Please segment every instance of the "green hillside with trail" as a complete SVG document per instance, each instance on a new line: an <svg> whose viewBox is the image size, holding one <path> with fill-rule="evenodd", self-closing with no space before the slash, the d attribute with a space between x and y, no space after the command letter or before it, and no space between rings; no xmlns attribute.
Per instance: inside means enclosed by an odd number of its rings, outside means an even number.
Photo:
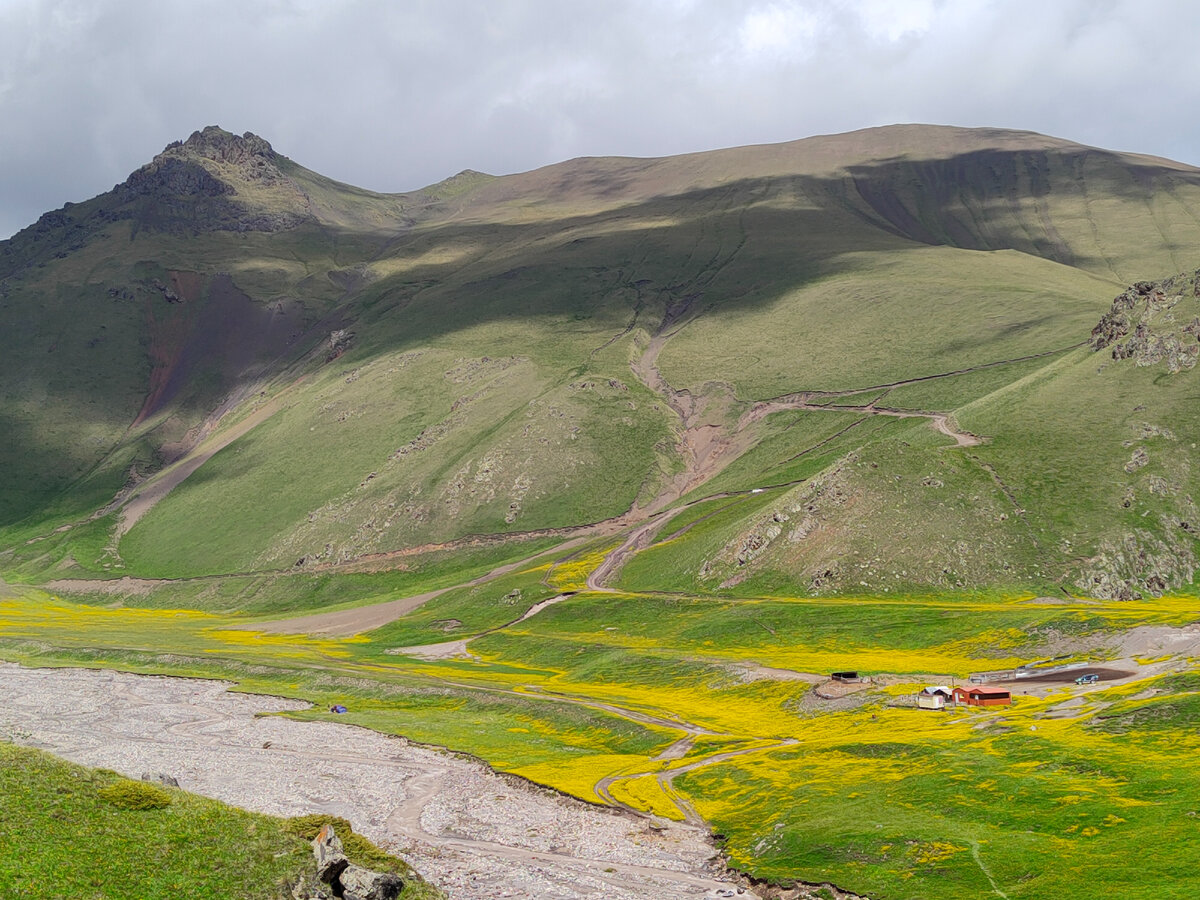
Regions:
<svg viewBox="0 0 1200 900"><path fill-rule="evenodd" d="M841 477L849 454L880 455L856 505L856 539L873 547L907 515L933 524L860 579L824 579L830 587L1055 583L1071 588L1127 525L1106 492L1085 489L1106 469L1078 470L1079 442L1117 447L1137 435L1130 408L1095 409L1086 396L1142 392L1141 374L1114 369L1093 386L1063 391L1100 421L1016 401L1016 382L1066 378L1065 361L1128 282L1183 272L1200 235L1198 172L1161 160L1113 154L1027 133L901 126L848 135L660 160L583 159L504 179L468 173L414 195L376 195L329 181L276 154L264 140L208 129L170 148L110 193L47 215L2 247L4 356L0 388L7 429L2 526L17 542L73 528L17 555L22 572L170 577L272 571L463 538L572 528L661 508L738 466L742 490L793 478L812 414L794 407L760 417L755 402L864 390L860 402L959 416L987 440L978 451L946 455L918 417L910 429L853 427L821 448L831 477ZM783 552L774 578L802 590L823 562L801 550ZM962 527L985 528L990 549L965 560L950 548ZM221 448L169 491L152 487L216 439ZM1145 424L1178 431L1176 392L1162 384L1162 407ZM1035 454L1064 490L1021 481ZM1165 582L1174 589L1192 580L1178 565ZM920 480L942 474L951 485L930 491ZM255 424L230 442L221 437L256 415Z"/></svg>
<svg viewBox="0 0 1200 900"><path fill-rule="evenodd" d="M504 178L468 171L414 193L382 195L330 181L278 153L263 139L210 127L170 146L109 193L46 214L0 248L0 657L237 679L249 689L350 706L354 723L475 754L497 768L604 805L714 826L733 865L780 888L797 879L887 898L1089 896L1094 884L1120 884L1119 897L1192 896L1195 878L1164 895L1161 873L1127 885L1121 847L1154 834L1187 872L1199 861L1188 827L1196 646L1200 315L1200 169L1162 159L1102 150L1028 132L907 125L660 159L583 158ZM1006 710L917 711L919 687L985 672L1045 676ZM1095 687L1052 674L1065 664L1106 672ZM844 692L827 675L853 669L871 680Z"/></svg>

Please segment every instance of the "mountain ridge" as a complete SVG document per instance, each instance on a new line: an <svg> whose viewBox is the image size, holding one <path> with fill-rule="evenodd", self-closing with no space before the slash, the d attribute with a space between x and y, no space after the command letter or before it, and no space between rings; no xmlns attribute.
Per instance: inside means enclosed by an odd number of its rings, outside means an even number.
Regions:
<svg viewBox="0 0 1200 900"><path fill-rule="evenodd" d="M415 193L383 195L332 182L279 154L263 138L209 127L171 145L115 188L1 244L0 312L15 343L0 377L0 408L16 440L8 458L20 503L6 520L35 530L111 507L114 495L191 453L216 430L286 396L276 413L202 466L126 533L108 526L108 566L169 575L189 545L185 570L241 571L303 558L317 564L481 534L540 533L662 508L705 484L752 483L751 460L760 460L762 484L813 476L864 445L896 447L913 421L872 422L808 407L786 435L774 424L790 412L747 418L752 404L809 391L824 397L869 389L933 398L907 407L946 418L978 401L975 392L934 391L937 373L987 371L993 389L1032 360L1082 344L1121 288L1139 278L1186 270L1183 249L1200 241L1200 169L1002 129L900 126L661 159L583 158L508 177L466 171ZM970 577L1041 582L1046 538L998 511L983 533L1029 560L1014 568L995 550ZM192 534L230 514L259 522L241 549ZM792 542L805 574L780 576L805 590L830 588L828 559ZM771 449L809 432L833 454L780 463ZM894 568L942 585L940 569L897 557ZM866 532L892 529L877 485ZM986 459L968 480L1009 484ZM822 418L854 424L842 438L825 435ZM30 391L62 414L52 430ZM999 425L962 420L963 429L988 436ZM270 446L251 468L233 458ZM904 553L939 556L917 541ZM65 520L53 504L74 504Z"/></svg>
<svg viewBox="0 0 1200 900"><path fill-rule="evenodd" d="M114 194L121 203L154 188L153 177L173 173L183 193L220 195L237 192L228 180L190 182L177 165L197 161L221 164L239 172L246 180L271 182L288 178L281 166L322 179L337 187L378 198L430 198L452 183L490 181L494 189L506 184L505 197L521 191L527 182L540 183L553 172L576 178L590 170L656 168L665 165L679 166L696 178L736 155L743 177L792 174L832 174L862 162L896 161L907 158L932 160L978 152L1055 151L1096 154L1173 171L1200 173L1196 166L1150 155L1107 150L1026 130L917 124L899 124L867 128L840 134L816 135L789 141L746 145L662 157L582 156L501 177L468 170L422 188L403 192L378 192L321 177L275 151L267 140L249 131L239 136L212 124L194 132L187 139L172 141L150 161L132 172L127 179L91 200ZM53 225L67 211L92 201L72 202L47 213L0 245L48 221ZM796 159L804 162L796 169Z"/></svg>

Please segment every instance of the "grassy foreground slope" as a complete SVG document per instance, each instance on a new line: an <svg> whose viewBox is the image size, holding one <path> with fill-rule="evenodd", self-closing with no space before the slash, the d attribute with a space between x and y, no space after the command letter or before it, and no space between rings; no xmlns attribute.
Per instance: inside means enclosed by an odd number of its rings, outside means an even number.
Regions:
<svg viewBox="0 0 1200 900"><path fill-rule="evenodd" d="M282 900L302 875L312 884L316 877L311 848L301 820L286 820L250 813L186 792L128 780L108 770L94 770L68 763L40 751L0 742L0 810L10 851L0 863L0 882L12 895L50 900L102 897L111 900L154 900L184 896L201 900L235 896L243 900ZM357 863L404 873L407 884L401 896L407 900L431 900L442 895L419 879L401 860L380 853Z"/></svg>

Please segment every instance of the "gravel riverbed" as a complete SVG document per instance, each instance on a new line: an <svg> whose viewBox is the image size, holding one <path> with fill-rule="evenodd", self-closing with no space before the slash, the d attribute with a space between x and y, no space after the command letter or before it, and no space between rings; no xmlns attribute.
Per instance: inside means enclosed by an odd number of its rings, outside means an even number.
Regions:
<svg viewBox="0 0 1200 900"><path fill-rule="evenodd" d="M286 699L228 692L228 683L84 669L32 669L0 663L0 738L39 747L81 764L109 768L137 779L146 770L175 775L183 788L247 809L284 816L324 811L348 818L359 832L401 855L453 900L573 900L586 897L613 900L661 900L669 898L755 897L726 877L709 836L696 827L658 822L587 804L494 772L477 762L349 725L296 721L266 714L306 708L307 704Z"/></svg>

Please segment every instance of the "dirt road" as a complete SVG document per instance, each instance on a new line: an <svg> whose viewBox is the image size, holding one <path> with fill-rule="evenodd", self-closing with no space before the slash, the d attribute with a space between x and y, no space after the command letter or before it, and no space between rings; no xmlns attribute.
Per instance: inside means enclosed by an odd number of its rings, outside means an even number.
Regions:
<svg viewBox="0 0 1200 900"><path fill-rule="evenodd" d="M589 805L496 773L479 763L409 744L404 740L337 723L302 723L270 714L304 708L304 703L276 698L229 693L225 683L78 669L31 669L0 664L0 738L38 746L83 764L112 768L135 778L150 770L175 774L184 788L246 808L279 815L325 812L347 817L357 829L385 847L396 849L453 900L601 900L658 900L662 898L713 898L738 889L712 861L715 850L705 830L672 823L650 828L647 819Z"/></svg>
<svg viewBox="0 0 1200 900"><path fill-rule="evenodd" d="M479 585L533 563L544 557L561 554L564 550L574 547L579 541L573 540L559 546L520 560L502 565L482 575L461 584L381 603L280 620L247 624L239 627L248 630L272 633L321 634L337 636L349 636L381 627L420 607L429 601L451 590ZM534 615L546 606L564 598L558 597L535 605L519 621Z"/></svg>

